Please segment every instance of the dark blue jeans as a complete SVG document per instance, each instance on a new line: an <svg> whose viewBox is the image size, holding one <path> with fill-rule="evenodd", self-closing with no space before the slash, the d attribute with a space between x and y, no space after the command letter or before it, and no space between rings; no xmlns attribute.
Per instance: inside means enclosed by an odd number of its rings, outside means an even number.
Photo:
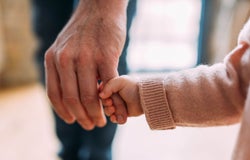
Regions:
<svg viewBox="0 0 250 160"><path fill-rule="evenodd" d="M107 124L104 128L96 128L91 131L86 131L83 129L76 123L72 125L69 125L65 123L55 114L56 129L56 133L62 145L59 155L63 160L112 160L112 144L114 136L116 131L117 125L112 123L109 120ZM75 4L73 0L32 0L33 18L33 28L36 35L39 41L39 47L37 48L36 55L37 62L40 68L41 78L43 85L45 81L44 66L43 64L44 60L44 53L50 46L56 38L58 34L67 22L71 15ZM128 35L124 47L122 54L120 58L118 70L120 75L123 74L127 74L128 70L126 61L127 49L129 41ZM136 0L130 0L128 7L127 14L127 28L129 31L133 17L136 11Z"/></svg>

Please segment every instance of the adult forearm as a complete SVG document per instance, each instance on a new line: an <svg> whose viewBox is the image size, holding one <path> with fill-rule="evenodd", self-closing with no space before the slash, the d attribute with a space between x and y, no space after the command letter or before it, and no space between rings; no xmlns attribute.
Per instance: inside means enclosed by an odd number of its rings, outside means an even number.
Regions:
<svg viewBox="0 0 250 160"><path fill-rule="evenodd" d="M117 17L127 15L124 13L126 13L128 2L128 0L80 0L77 11L79 11L81 12L85 10L86 8L86 7L99 13L103 16L105 17L106 16Z"/></svg>

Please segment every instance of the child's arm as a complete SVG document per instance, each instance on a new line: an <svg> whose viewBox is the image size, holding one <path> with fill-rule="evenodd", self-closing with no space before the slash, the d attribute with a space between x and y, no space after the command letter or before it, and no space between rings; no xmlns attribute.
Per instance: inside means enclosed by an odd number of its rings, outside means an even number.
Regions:
<svg viewBox="0 0 250 160"><path fill-rule="evenodd" d="M208 66L200 66L196 68L167 74L159 78L147 78L140 81L139 83L126 76L113 79L105 85L103 90L100 94L101 98L106 99L114 93L119 93L127 105L128 116L136 116L145 113L148 123L152 129L162 129L173 128L177 125L182 126L210 126L231 124L238 122L241 116L249 80L250 70L250 62L248 57L250 57L250 52L247 44L241 44L226 57L224 63L216 64L210 67ZM111 100L107 106L115 107Z"/></svg>
<svg viewBox="0 0 250 160"><path fill-rule="evenodd" d="M151 129L164 129L173 128L176 126L206 126L225 125L235 123L239 121L241 117L250 80L250 52L249 45L243 41L240 41L238 46L224 59L224 63L219 63L212 66L200 66L193 69L186 70L179 72L170 73L163 77L157 78L152 77L141 80L139 83L131 83L125 79L121 79L119 78L110 82L109 86L105 87L101 96L102 98L106 98L112 94L118 92L127 104L127 109L130 115L132 115L131 108L133 103L137 103L135 108L141 108L146 117L148 123ZM245 37L250 38L250 30ZM117 105L111 103L114 108Z"/></svg>
<svg viewBox="0 0 250 160"><path fill-rule="evenodd" d="M141 99L146 116L150 126L153 129L162 129L171 128L177 125L180 126L206 126L225 125L238 122L241 118L246 96L246 91L248 87L250 71L250 63L249 58L247 59L244 57L250 57L248 46L247 44L241 44L225 59L224 63L216 64L210 67L208 66L200 66L196 68L170 74L166 75L163 79L158 81L160 86L162 85L165 91L160 97L166 95L165 105L159 106L155 106L146 103L151 101L149 96L141 95ZM143 92L150 92L145 85L149 85L150 78L141 84ZM163 119L167 122L159 123ZM241 63L246 59L246 63Z"/></svg>

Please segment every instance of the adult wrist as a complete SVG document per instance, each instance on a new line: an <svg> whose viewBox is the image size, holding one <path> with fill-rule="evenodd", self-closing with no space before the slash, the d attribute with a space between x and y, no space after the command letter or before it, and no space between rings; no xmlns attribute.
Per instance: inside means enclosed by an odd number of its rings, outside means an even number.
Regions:
<svg viewBox="0 0 250 160"><path fill-rule="evenodd" d="M128 2L130 0L80 0L79 3L78 7L82 7L92 9L105 15L105 14L109 14L116 15L116 16L121 14L126 13Z"/></svg>

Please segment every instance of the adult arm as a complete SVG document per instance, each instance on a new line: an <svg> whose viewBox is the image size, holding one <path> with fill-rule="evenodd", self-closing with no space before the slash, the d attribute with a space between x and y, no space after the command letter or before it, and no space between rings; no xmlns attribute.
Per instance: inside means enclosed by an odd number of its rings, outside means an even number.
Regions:
<svg viewBox="0 0 250 160"><path fill-rule="evenodd" d="M88 130L92 129L96 126L100 127L106 125L106 119L104 115L102 107L99 100L97 88L99 79L105 83L110 79L118 75L117 70L118 61L124 44L126 33L126 9L128 0L80 0L77 9L70 19L53 44L47 51L45 56L46 78L47 94L55 110L60 117L70 124L76 120L83 128Z"/></svg>

